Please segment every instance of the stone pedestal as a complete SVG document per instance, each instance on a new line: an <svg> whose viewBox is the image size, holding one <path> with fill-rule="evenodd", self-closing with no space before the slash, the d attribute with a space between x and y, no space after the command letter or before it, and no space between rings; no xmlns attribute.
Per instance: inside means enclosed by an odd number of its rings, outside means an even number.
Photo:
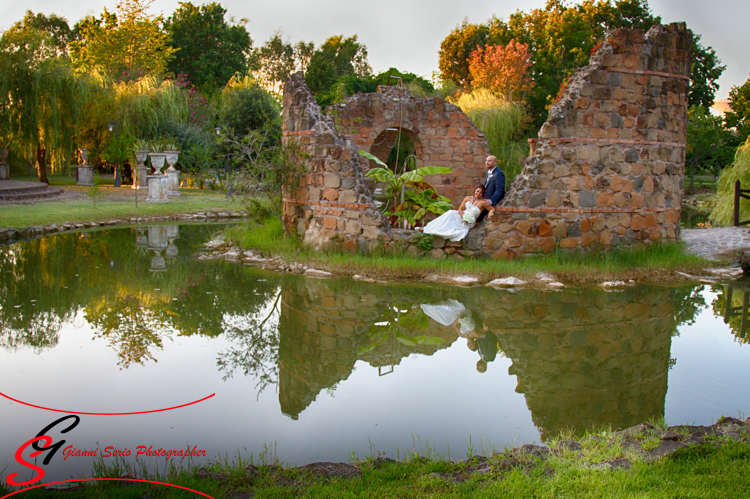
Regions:
<svg viewBox="0 0 750 499"><path fill-rule="evenodd" d="M10 169L9 165L6 161L10 151L6 148L0 148L0 180L10 180Z"/></svg>
<svg viewBox="0 0 750 499"><path fill-rule="evenodd" d="M92 165L80 165L77 167L78 173L78 180L77 185L82 186L94 186L94 173Z"/></svg>
<svg viewBox="0 0 750 499"><path fill-rule="evenodd" d="M167 196L180 196L179 190L180 182L180 171L171 166L166 170L167 182Z"/></svg>
<svg viewBox="0 0 750 499"><path fill-rule="evenodd" d="M162 202L160 203L168 202L167 191L167 177L164 175L147 175L148 189L148 197L145 202Z"/></svg>
<svg viewBox="0 0 750 499"><path fill-rule="evenodd" d="M144 166L140 166L136 168L137 174L137 188L140 190L148 190L148 182L147 178L149 173L149 168ZM136 184L134 181L132 188L136 190Z"/></svg>

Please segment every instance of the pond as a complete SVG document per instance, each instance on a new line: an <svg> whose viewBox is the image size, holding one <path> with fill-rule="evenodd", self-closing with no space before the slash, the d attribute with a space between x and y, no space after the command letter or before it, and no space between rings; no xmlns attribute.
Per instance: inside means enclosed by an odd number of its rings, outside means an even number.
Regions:
<svg viewBox="0 0 750 499"><path fill-rule="evenodd" d="M159 226L56 235L0 248L0 390L7 398L0 398L0 480L15 472L24 480L35 475L13 458L17 449L69 412L53 412L39 407L84 413L135 413L173 407L214 396L174 410L132 415L78 415L78 425L72 417L46 430L60 452L49 449L35 459L50 480L90 474L94 457L63 454L66 447L82 451L129 450L131 462L141 448L206 451L193 464L221 455L279 459L292 466L319 461L343 461L380 453L395 459L411 452L460 460L466 456L549 439L569 429L579 433L609 425L618 429L663 416L671 424L709 424L722 415L733 416L749 409L750 346L746 345L747 294L741 284L668 287L639 286L616 292L588 289L500 291L488 288L366 283L343 279L324 280L269 273L249 266L198 258L206 241L222 226ZM145 463L163 469L165 458L149 457Z"/></svg>

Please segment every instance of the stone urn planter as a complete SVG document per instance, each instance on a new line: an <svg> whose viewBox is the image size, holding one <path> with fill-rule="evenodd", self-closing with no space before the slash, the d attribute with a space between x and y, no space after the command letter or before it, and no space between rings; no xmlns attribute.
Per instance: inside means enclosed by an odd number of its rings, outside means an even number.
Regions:
<svg viewBox="0 0 750 499"><path fill-rule="evenodd" d="M148 238L145 233L145 229L138 227L137 230L136 240L135 247L139 249L148 248Z"/></svg>
<svg viewBox="0 0 750 499"><path fill-rule="evenodd" d="M149 155L148 150L135 150L135 156L137 164L136 168L137 174L137 189L142 190L148 189L147 181L147 177L149 173L149 168L145 165L146 159L147 161ZM134 182L132 188L136 190L136 182Z"/></svg>
<svg viewBox="0 0 750 499"><path fill-rule="evenodd" d="M84 148L80 148L79 151L81 155L82 160L82 164L77 167L78 174L78 178L77 185L84 186L94 186L94 173L93 168L88 162L88 149Z"/></svg>
<svg viewBox="0 0 750 499"><path fill-rule="evenodd" d="M154 256L152 257L151 264L149 271L155 273L166 272L167 270L165 259L161 254L162 250L154 250Z"/></svg>
<svg viewBox="0 0 750 499"><path fill-rule="evenodd" d="M179 157L179 151L165 151L166 161L169 166L165 173L167 176L167 196L180 196L179 190L180 182L180 171L174 168L174 166L177 162Z"/></svg>
<svg viewBox="0 0 750 499"><path fill-rule="evenodd" d="M9 154L9 150L6 148L0 148L0 180L10 180L10 169L8 163L5 161Z"/></svg>
<svg viewBox="0 0 750 499"><path fill-rule="evenodd" d="M151 163L155 170L155 174L162 174L161 170L164 166L166 158L166 153L158 152L153 152L148 154L151 161Z"/></svg>

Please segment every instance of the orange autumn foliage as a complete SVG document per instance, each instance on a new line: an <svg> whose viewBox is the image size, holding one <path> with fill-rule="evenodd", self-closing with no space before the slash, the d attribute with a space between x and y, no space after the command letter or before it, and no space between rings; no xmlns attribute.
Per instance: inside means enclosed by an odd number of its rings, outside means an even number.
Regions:
<svg viewBox="0 0 750 499"><path fill-rule="evenodd" d="M528 70L531 65L530 55L527 44L519 43L513 39L506 45L489 45L483 48L478 46L472 53L469 62L469 68L473 88L484 88L517 100L534 86L528 74Z"/></svg>

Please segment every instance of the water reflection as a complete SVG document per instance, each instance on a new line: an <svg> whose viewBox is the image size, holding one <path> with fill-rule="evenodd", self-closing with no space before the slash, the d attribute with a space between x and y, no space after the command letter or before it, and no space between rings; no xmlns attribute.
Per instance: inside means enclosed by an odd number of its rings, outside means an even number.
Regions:
<svg viewBox="0 0 750 499"><path fill-rule="evenodd" d="M61 234L0 248L0 346L12 351L27 346L37 352L57 346L59 329L80 313L93 330L95 337L105 338L118 355L118 362L122 367L156 360L156 352L163 348L164 340L174 334L216 336L224 331L224 313L243 314L261 307L272 293L270 285L247 289L244 285L245 272L242 267L211 264L195 266L193 252L217 230L216 226L188 227L189 238L180 239L178 226L148 226L148 237L144 228L91 232L84 239L78 234ZM165 250L170 263L168 268L160 252Z"/></svg>
<svg viewBox="0 0 750 499"><path fill-rule="evenodd" d="M324 390L330 390L349 376L357 359L379 368L397 366L404 357L414 354L430 355L453 344L461 335L467 339L467 346L478 353L477 371L483 372L501 354L514 361L509 373L518 376L517 392L524 394L534 422L545 438L569 427L583 429L607 423L621 428L663 415L670 358L670 343L678 322L679 304L685 302L695 311L700 305L688 299L693 290L641 289L612 293L593 291L551 293L529 290L513 294L487 290L422 289L418 291L364 284L353 291L348 285L340 287L327 281L297 280L283 283L279 356L279 398L283 412L295 418ZM429 303L416 304L414 294L433 296Z"/></svg>
<svg viewBox="0 0 750 499"><path fill-rule="evenodd" d="M622 428L664 414L671 341L678 325L691 322L704 303L698 288L636 288L614 293L591 290L552 292L529 290L513 293L481 288L395 286L261 274L242 265L197 261L194 252L218 229L211 227L157 226L90 233L86 238L60 235L0 248L0 346L11 351L29 347L37 352L57 346L61 325L81 316L91 327L95 337L105 339L122 368L156 361L168 341L178 336L222 337L229 345L214 359L225 380L239 375L256 378L256 395L269 386L277 390L281 413L298 420L323 392L334 392L338 384L350 377L358 361L373 367L379 375L398 379L403 359L413 356L434 357L446 371L453 368L442 353L452 348L473 350L471 365L484 376L499 374L497 361L504 356L512 362L509 373L516 376L516 392L524 396L533 421L545 439L566 428L582 430L607 423ZM723 298L730 305L729 321L748 314L733 315L738 295ZM437 394L450 403L451 393ZM487 397L501 397L501 393L486 393Z"/></svg>
<svg viewBox="0 0 750 499"><path fill-rule="evenodd" d="M715 316L723 318L724 323L728 325L733 333L737 342L741 344L750 343L750 337L748 337L747 331L750 320L748 316L748 311L750 303L750 279L745 278L720 286L713 287L713 291L718 293L716 298L712 301L712 308Z"/></svg>

